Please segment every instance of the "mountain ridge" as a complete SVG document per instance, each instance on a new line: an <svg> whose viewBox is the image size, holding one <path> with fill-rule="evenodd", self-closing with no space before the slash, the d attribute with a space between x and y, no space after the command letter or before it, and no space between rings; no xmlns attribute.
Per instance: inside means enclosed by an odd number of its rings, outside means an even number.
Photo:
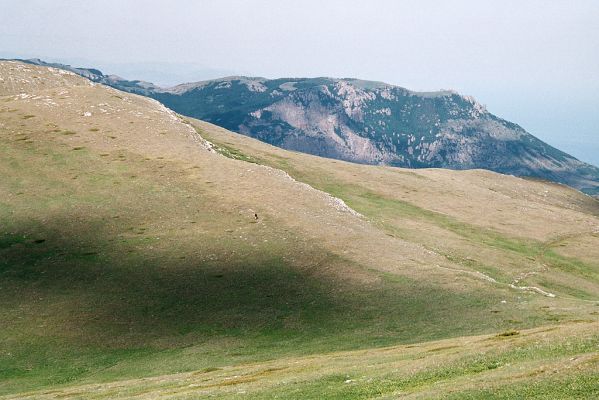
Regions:
<svg viewBox="0 0 599 400"><path fill-rule="evenodd" d="M213 123L225 128L285 149L365 164L378 164L414 168L485 169L506 174L547 180L569 185L591 195L599 195L599 169L541 141L519 125L495 116L471 96L462 95L452 90L442 90L434 92L416 92L396 85L353 78L268 78L235 76L181 84L166 88L142 81L128 80L112 75L105 75L93 68L75 68L58 64L47 64L40 60L24 60L29 63L64 68L92 80L121 90L154 98L179 113Z"/></svg>

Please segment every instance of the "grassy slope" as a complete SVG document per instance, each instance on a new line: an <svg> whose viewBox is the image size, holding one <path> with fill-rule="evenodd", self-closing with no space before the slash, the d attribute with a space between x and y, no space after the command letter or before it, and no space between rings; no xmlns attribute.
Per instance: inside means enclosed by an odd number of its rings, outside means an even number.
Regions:
<svg viewBox="0 0 599 400"><path fill-rule="evenodd" d="M325 354L306 357L284 358L266 362L207 369L174 375L90 385L77 386L60 391L35 392L32 397L44 399L58 395L75 397L82 394L91 399L120 398L132 396L143 398L242 398L263 399L286 398L294 399L317 398L348 399L377 398L441 399L450 398L480 398L503 399L521 398L552 399L561 398L594 399L599 393L596 372L599 365L597 328L595 324L573 324L535 329L519 333L468 337L411 345Z"/></svg>
<svg viewBox="0 0 599 400"><path fill-rule="evenodd" d="M599 244L599 201L563 186L524 180L480 170L457 172L436 169L416 170L366 166L328 160L280 150L243 136L236 135L205 122L194 120L194 126L202 135L234 156L281 168L297 179L339 197L352 207L369 218L372 223L390 235L421 244L467 269L484 273L500 282L508 284L518 280L520 285L537 285L560 293L563 297L597 299L599 291L599 263L594 255Z"/></svg>
<svg viewBox="0 0 599 400"><path fill-rule="evenodd" d="M0 174L0 322L0 392L5 394L198 370L254 368L246 363L295 363L291 357L456 337L576 320L597 320L597 267L589 260L550 248L557 233L565 233L584 255L597 225L596 203L568 189L535 183L526 184L493 174L402 170L359 166L285 152L198 122L202 134L216 142L229 158L210 153L193 140L190 127L149 100L90 85L83 79L2 62L0 98ZM524 199L515 194L504 208L474 222L468 211L479 199L462 197L461 186L473 187L473 182L494 194L522 185L524 190L555 190L555 194ZM349 387L339 383L345 371L308 375L288 397L313 397L331 387L330 397L344 397ZM269 164L286 170L296 178L337 195L366 216L360 219L334 208L327 197L255 163ZM596 351L595 325L577 324L571 330L584 344L548 356L532 347L541 360ZM389 366L383 363L358 397L401 390ZM507 284L523 271L545 265L547 269L522 281L556 292L556 299L510 288ZM469 375L479 365L465 357L457 370L451 358L444 359L453 379ZM208 376L215 394L230 395L235 387L217 371ZM542 222L538 229L522 228L523 219L509 208L541 208L528 217ZM435 375L437 368L428 369L433 376L409 388L423 390L446 375ZM125 395L146 390L137 383L118 390ZM581 364L580 380L597 365L591 361ZM554 381L541 373L539 384L555 385ZM477 271L493 276L499 283L486 282ZM338 357L307 358L325 364ZM257 391L282 390L258 383ZM287 378L274 372L271 378L275 384ZM427 192L444 193L431 200ZM454 178L461 182L438 186ZM365 364L358 364L352 371L362 371ZM398 358L403 350L390 350Z"/></svg>

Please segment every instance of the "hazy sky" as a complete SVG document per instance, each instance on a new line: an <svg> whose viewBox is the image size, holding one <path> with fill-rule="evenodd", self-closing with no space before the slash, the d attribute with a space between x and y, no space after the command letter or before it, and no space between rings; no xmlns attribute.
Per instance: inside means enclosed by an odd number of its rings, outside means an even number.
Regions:
<svg viewBox="0 0 599 400"><path fill-rule="evenodd" d="M538 137L584 160L599 165L599 0L539 1L440 1L324 1L260 1L192 0L148 1L105 0L101 1L0 0L0 57L36 57L103 68L105 72L171 84L184 80L195 80L233 74L273 77L303 77L318 76L351 77L384 81L416 90L452 89L474 96L494 114L517 123Z"/></svg>

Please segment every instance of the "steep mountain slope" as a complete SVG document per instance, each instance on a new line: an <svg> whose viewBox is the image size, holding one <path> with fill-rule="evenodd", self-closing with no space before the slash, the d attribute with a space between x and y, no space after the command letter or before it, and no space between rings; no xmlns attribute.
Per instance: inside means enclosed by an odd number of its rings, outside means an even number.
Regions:
<svg viewBox="0 0 599 400"><path fill-rule="evenodd" d="M383 83L348 79L317 78L311 79L268 79L244 77L233 77L181 85L168 89L159 88L146 82L128 81L112 76L105 76L95 69L70 69L95 81L104 83L123 90L152 97L179 113L204 120L282 148L333 158L368 164L381 164L413 168L434 167L457 169L481 168L507 174L544 179L567 184L590 194L599 194L599 168L586 164L542 142L517 125L494 116L472 98L449 91L422 93Z"/></svg>
<svg viewBox="0 0 599 400"><path fill-rule="evenodd" d="M153 100L98 85L63 70L3 61L0 65L0 257L0 392L9 398L78 397L234 397L247 390L255 398L268 398L282 391L287 398L395 396L398 391L416 396L436 391L440 382L450 390L512 390L514 382L540 392L572 386L590 398L598 389L589 378L597 368L599 268L594 257L599 239L599 206L595 200L569 188L482 171L412 170L354 164L288 152L200 121L183 119ZM557 375L543 372L558 365L569 367ZM470 353L464 344L473 343L483 354ZM559 326L525 331L546 324Z"/></svg>

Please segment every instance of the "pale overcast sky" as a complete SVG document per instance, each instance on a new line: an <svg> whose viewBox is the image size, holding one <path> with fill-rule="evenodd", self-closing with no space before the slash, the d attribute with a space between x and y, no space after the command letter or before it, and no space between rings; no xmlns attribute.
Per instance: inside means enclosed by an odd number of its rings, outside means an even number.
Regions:
<svg viewBox="0 0 599 400"><path fill-rule="evenodd" d="M599 165L599 0L443 1L364 1L208 0L133 1L119 0L87 1L0 0L0 57L34 57L102 68L105 72L167 84L237 74L270 77L305 77L318 76L351 77L384 81L416 90L452 89L474 96L494 114L519 124L536 136L584 160Z"/></svg>

